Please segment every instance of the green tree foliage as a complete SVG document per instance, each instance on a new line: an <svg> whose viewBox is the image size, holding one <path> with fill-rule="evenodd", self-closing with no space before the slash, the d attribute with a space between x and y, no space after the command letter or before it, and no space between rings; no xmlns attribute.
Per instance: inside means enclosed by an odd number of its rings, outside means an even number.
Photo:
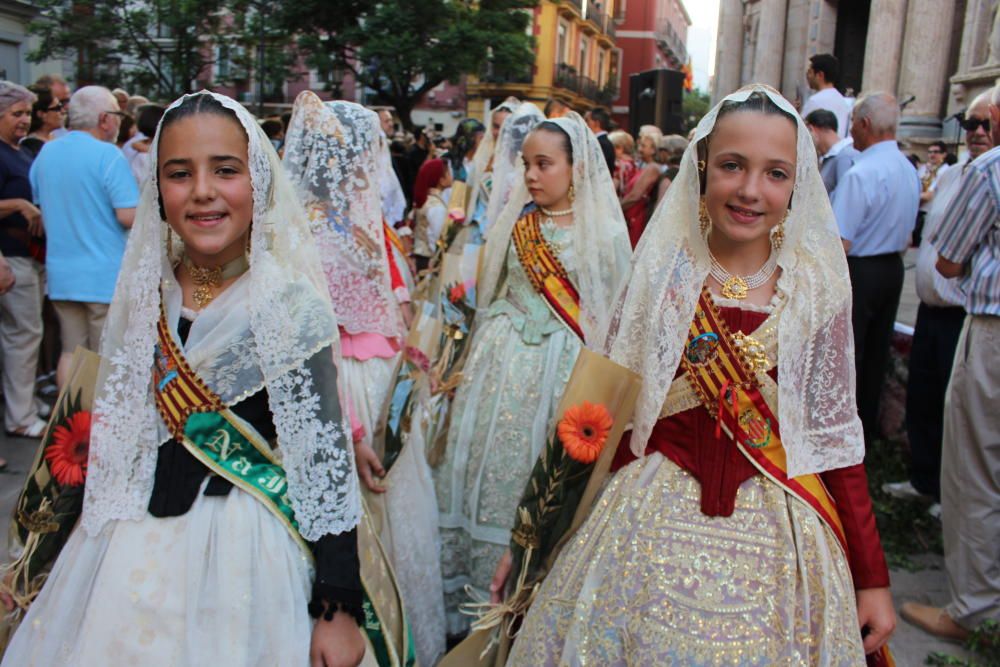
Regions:
<svg viewBox="0 0 1000 667"><path fill-rule="evenodd" d="M28 56L34 62L55 58L72 59L76 64L76 81L78 85L99 84L112 87L122 85L166 100L191 91L195 80L213 61L213 51L203 36L219 34L222 29L227 1L217 0L34 0L41 13L28 29L40 38L40 46Z"/></svg>
<svg viewBox="0 0 1000 667"><path fill-rule="evenodd" d="M529 9L537 4L537 0L342 0L332 3L327 0L300 0L286 3L283 23L300 34L298 42L309 64L329 80L334 73L351 72L358 82L374 91L378 101L394 106L404 126L411 128L410 112L424 94L444 81L458 81L463 74L481 72L486 65L494 72L517 72L526 70L534 60L532 37L527 33L532 18Z"/></svg>
<svg viewBox="0 0 1000 667"><path fill-rule="evenodd" d="M682 106L682 113L685 125L688 130L694 128L703 116L707 114L711 107L709 95L699 89L695 89L691 91L685 91L683 95Z"/></svg>

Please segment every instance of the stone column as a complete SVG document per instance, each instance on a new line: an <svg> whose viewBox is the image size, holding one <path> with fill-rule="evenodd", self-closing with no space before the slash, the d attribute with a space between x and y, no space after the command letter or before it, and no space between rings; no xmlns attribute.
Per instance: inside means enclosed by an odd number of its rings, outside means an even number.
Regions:
<svg viewBox="0 0 1000 667"><path fill-rule="evenodd" d="M807 46L810 28L810 0L788 0L782 78L780 90L787 99L794 102L797 98L804 101L807 97L807 87L805 75L807 67Z"/></svg>
<svg viewBox="0 0 1000 667"><path fill-rule="evenodd" d="M899 133L900 137L915 136L932 138L941 137L941 117L948 81L948 62L953 34L955 3L938 0L909 0L898 90L898 96L901 102L912 96L916 98L906 106L902 113Z"/></svg>
<svg viewBox="0 0 1000 667"><path fill-rule="evenodd" d="M761 4L760 19L755 48L755 58L753 72L753 82L767 84L777 88L781 87L786 21L788 0L760 0Z"/></svg>
<svg viewBox="0 0 1000 667"><path fill-rule="evenodd" d="M866 42L862 81L862 92L889 92L895 94L897 81L906 15L907 0L872 0ZM937 47L927 44L922 44L923 49L929 50Z"/></svg>
<svg viewBox="0 0 1000 667"><path fill-rule="evenodd" d="M717 36L717 49L713 90L713 103L739 88L743 39L743 6L741 0L721 0Z"/></svg>

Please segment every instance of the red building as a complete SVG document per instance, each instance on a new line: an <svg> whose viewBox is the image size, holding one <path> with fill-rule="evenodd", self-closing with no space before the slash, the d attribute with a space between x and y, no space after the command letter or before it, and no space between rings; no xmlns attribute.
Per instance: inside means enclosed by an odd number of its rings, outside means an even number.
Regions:
<svg viewBox="0 0 1000 667"><path fill-rule="evenodd" d="M679 70L687 63L688 57L686 46L687 32L691 20L681 0L618 0L616 8L617 29L616 34L617 45L620 52L618 74L620 78L619 95L612 108L614 119L623 127L628 127L629 109L629 75L646 70L664 68Z"/></svg>

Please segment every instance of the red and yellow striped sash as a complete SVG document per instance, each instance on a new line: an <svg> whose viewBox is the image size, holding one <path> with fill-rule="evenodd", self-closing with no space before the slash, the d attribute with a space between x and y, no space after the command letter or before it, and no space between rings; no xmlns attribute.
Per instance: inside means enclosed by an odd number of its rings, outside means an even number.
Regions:
<svg viewBox="0 0 1000 667"><path fill-rule="evenodd" d="M534 288L545 300L556 315L583 341L584 337L579 321L580 315L580 296L554 250L542 235L538 211L532 211L518 220L513 229L512 238L519 260Z"/></svg>
<svg viewBox="0 0 1000 667"><path fill-rule="evenodd" d="M216 412L226 408L223 403L192 370L175 342L167 324L165 314L162 309L157 327L158 337L154 352L153 387L157 408L169 431L176 439L181 440L189 416L195 413Z"/></svg>
<svg viewBox="0 0 1000 667"><path fill-rule="evenodd" d="M689 380L702 403L717 419L717 433L723 429L734 439L738 448L763 474L813 509L832 530L846 553L847 547L846 536L834 501L818 474L811 474L790 478L787 473L787 462L777 418L764 399L750 362L719 315L708 291L704 289L698 303L682 359L682 364Z"/></svg>

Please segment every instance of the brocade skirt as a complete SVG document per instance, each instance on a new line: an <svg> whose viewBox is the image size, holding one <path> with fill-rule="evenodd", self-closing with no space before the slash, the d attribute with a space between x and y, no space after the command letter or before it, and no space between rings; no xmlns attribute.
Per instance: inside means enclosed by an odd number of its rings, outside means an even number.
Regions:
<svg viewBox="0 0 1000 667"><path fill-rule="evenodd" d="M709 517L700 512L700 485L691 475L657 452L617 471L574 540L561 553L528 614L507 663L516 667L535 665L762 665L864 666L865 662L850 571L844 554L833 533L808 506L759 474L740 487L733 516Z"/></svg>

